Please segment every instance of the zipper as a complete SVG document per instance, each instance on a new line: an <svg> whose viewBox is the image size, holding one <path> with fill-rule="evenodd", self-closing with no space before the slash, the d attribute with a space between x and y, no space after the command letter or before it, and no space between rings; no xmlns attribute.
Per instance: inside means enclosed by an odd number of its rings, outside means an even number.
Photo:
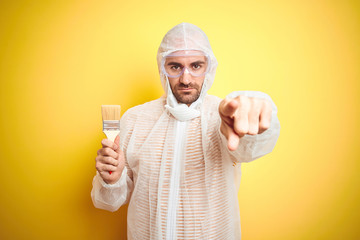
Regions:
<svg viewBox="0 0 360 240"><path fill-rule="evenodd" d="M179 190L180 180L181 161L184 154L185 130L186 130L187 122L176 121L175 134L175 143L173 161L171 172L170 181L168 208L167 220L166 237L167 240L172 240L176 238L176 228L177 210Z"/></svg>

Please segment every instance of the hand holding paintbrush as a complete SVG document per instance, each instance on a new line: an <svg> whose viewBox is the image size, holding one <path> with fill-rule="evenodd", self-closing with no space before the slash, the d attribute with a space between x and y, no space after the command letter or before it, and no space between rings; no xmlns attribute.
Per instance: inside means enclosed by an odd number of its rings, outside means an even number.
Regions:
<svg viewBox="0 0 360 240"><path fill-rule="evenodd" d="M120 148L119 144L120 122L120 105L102 105L103 128L103 132L107 135L107 139L103 139L101 143L102 144L102 148L98 150L96 160L96 168L100 175L106 183L111 184L116 183L119 179L123 170L125 163L124 155Z"/></svg>

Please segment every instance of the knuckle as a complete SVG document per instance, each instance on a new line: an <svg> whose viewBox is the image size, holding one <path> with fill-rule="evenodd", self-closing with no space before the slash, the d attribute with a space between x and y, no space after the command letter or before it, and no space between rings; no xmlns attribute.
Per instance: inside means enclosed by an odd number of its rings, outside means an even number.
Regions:
<svg viewBox="0 0 360 240"><path fill-rule="evenodd" d="M239 96L238 103L238 109L241 109L245 111L248 111L249 107L250 109L251 103L248 97L244 96Z"/></svg>
<svg viewBox="0 0 360 240"><path fill-rule="evenodd" d="M112 158L111 159L111 163L113 166L117 166L118 165L118 161L116 159Z"/></svg>
<svg viewBox="0 0 360 240"><path fill-rule="evenodd" d="M251 102L251 103L253 107L253 108L258 109L260 109L262 105L262 100L260 99L253 98Z"/></svg>
<svg viewBox="0 0 360 240"><path fill-rule="evenodd" d="M113 158L111 157L109 157L108 162L109 164L114 165L115 165L117 161Z"/></svg>
<svg viewBox="0 0 360 240"><path fill-rule="evenodd" d="M266 100L264 100L263 103L264 107L270 110L272 110L272 105L270 101Z"/></svg>
<svg viewBox="0 0 360 240"><path fill-rule="evenodd" d="M237 100L241 103L245 103L249 102L249 97L242 95L241 95L237 97Z"/></svg>
<svg viewBox="0 0 360 240"><path fill-rule="evenodd" d="M252 129L249 129L248 134L251 135L256 135L258 133L258 129L254 128L250 128Z"/></svg>
<svg viewBox="0 0 360 240"><path fill-rule="evenodd" d="M101 164L98 162L96 162L95 167L99 172L101 168Z"/></svg>
<svg viewBox="0 0 360 240"><path fill-rule="evenodd" d="M265 130L266 130L270 127L270 123L268 121L264 121L264 122L260 124L260 129Z"/></svg>
<svg viewBox="0 0 360 240"><path fill-rule="evenodd" d="M245 135L248 131L245 127L241 126L242 127L237 127L235 130L235 132L239 135Z"/></svg>
<svg viewBox="0 0 360 240"><path fill-rule="evenodd" d="M108 156L103 159L106 161L103 161L107 164L110 164L112 161L112 157L110 157Z"/></svg>
<svg viewBox="0 0 360 240"><path fill-rule="evenodd" d="M116 168L119 164L119 161L115 160L114 159L113 164Z"/></svg>
<svg viewBox="0 0 360 240"><path fill-rule="evenodd" d="M104 163L105 161L105 157L104 156L100 156L99 158L98 156L98 162L100 163Z"/></svg>
<svg viewBox="0 0 360 240"><path fill-rule="evenodd" d="M107 148L106 149L105 147L104 152L107 156L111 154L111 149Z"/></svg>

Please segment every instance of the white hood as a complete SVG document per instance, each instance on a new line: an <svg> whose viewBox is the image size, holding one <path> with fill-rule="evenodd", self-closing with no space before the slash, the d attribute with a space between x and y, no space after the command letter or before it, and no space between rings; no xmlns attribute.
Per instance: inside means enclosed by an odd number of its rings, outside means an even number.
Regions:
<svg viewBox="0 0 360 240"><path fill-rule="evenodd" d="M199 116L200 116L201 104L212 84L214 80L216 70L218 63L212 51L210 44L206 35L201 29L194 25L189 23L182 23L177 25L167 32L162 41L158 50L157 57L158 68L159 70L161 82L167 99L166 109L176 118L181 121L187 121ZM193 103L189 107L185 104L179 104L175 98L168 83L167 77L161 70L162 59L168 55L176 51L180 51L181 50L198 50L202 51L209 56L211 64L209 72L206 74L199 99Z"/></svg>

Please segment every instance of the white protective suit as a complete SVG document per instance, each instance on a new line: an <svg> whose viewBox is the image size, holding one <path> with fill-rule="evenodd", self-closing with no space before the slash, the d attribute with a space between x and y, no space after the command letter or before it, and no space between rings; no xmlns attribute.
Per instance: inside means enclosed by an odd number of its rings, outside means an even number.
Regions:
<svg viewBox="0 0 360 240"><path fill-rule="evenodd" d="M218 110L220 98L206 94L214 79L217 63L206 35L196 26L183 22L171 29L165 36L159 48L157 57L160 75L165 95L158 99L129 109L121 118L120 145L125 155L126 165L119 181L114 184L106 184L97 173L93 180L93 188L91 194L94 205L98 208L115 211L128 201L128 239L144 240L149 239L241 239L240 220L237 194L241 176L241 163L251 161L272 151L278 138L280 129L276 107L268 95L260 92L234 92L227 97L234 97L240 94L252 97L266 98L272 102L273 110L270 128L261 134L253 136L247 135L241 138L239 146L235 152L228 151L226 138L220 132L221 121ZM184 104L178 104L171 91L166 77L161 70L161 62L163 57L177 50L201 50L211 58L211 68L206 75L199 99L189 107Z"/></svg>

